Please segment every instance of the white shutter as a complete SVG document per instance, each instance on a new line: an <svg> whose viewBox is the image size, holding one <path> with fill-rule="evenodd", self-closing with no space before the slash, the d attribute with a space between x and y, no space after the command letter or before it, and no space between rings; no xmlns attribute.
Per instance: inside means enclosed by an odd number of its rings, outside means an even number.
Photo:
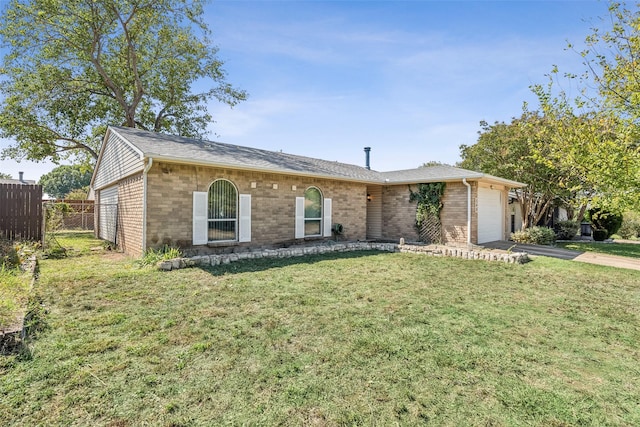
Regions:
<svg viewBox="0 0 640 427"><path fill-rule="evenodd" d="M331 237L332 233L332 200L325 197L324 202L324 206L323 213L324 219L323 223L324 227L324 234L323 232L324 237Z"/></svg>
<svg viewBox="0 0 640 427"><path fill-rule="evenodd" d="M305 225L304 222L304 209L305 197L296 197L295 210L295 239L304 238Z"/></svg>
<svg viewBox="0 0 640 427"><path fill-rule="evenodd" d="M251 194L239 194L239 242L251 242Z"/></svg>
<svg viewBox="0 0 640 427"><path fill-rule="evenodd" d="M203 245L208 243L208 214L207 210L208 196L208 192L193 192L193 224L192 233L193 245Z"/></svg>

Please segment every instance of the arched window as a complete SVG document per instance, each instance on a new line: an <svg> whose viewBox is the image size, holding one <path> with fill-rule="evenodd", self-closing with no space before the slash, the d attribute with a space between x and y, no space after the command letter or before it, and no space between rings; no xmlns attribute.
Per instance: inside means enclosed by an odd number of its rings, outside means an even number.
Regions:
<svg viewBox="0 0 640 427"><path fill-rule="evenodd" d="M320 236L322 233L322 195L319 189L315 187L309 187L304 194L304 236Z"/></svg>
<svg viewBox="0 0 640 427"><path fill-rule="evenodd" d="M238 232L238 191L233 183L224 179L218 179L211 184L208 193L208 241L230 241L237 240Z"/></svg>

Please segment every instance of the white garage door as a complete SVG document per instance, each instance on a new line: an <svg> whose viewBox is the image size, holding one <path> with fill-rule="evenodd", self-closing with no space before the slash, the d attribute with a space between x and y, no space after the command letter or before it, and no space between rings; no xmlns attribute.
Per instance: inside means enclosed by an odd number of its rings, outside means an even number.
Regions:
<svg viewBox="0 0 640 427"><path fill-rule="evenodd" d="M117 184L113 186L100 190L99 197L100 204L98 208L99 210L99 237L110 242L116 243L117 221L118 193L118 189Z"/></svg>
<svg viewBox="0 0 640 427"><path fill-rule="evenodd" d="M478 243L484 243L503 239L503 219L504 213L503 208L502 191L479 187L478 190Z"/></svg>

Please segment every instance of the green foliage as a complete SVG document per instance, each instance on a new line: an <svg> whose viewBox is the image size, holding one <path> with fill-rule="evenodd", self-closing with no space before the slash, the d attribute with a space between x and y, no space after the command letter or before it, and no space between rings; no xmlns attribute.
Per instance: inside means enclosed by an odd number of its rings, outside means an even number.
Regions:
<svg viewBox="0 0 640 427"><path fill-rule="evenodd" d="M608 233L606 229L600 229L596 228L592 230L592 236L594 240L594 241L601 242L607 239L608 235Z"/></svg>
<svg viewBox="0 0 640 427"><path fill-rule="evenodd" d="M556 238L556 234L551 228L547 227L534 226L511 234L511 240L512 240L518 243L546 245L554 244Z"/></svg>
<svg viewBox="0 0 640 427"><path fill-rule="evenodd" d="M555 224L554 228L556 233L556 238L559 240L570 240L575 238L580 228L580 224L576 221L568 220L563 221L559 221Z"/></svg>
<svg viewBox="0 0 640 427"><path fill-rule="evenodd" d="M70 200L87 200L90 189L89 186L84 186L84 187L72 190L68 193L66 194L64 198Z"/></svg>
<svg viewBox="0 0 640 427"><path fill-rule="evenodd" d="M606 230L606 238L618 232L623 222L623 215L611 212L598 208L593 208L588 211L588 217L594 230ZM595 240L595 233L594 238Z"/></svg>
<svg viewBox="0 0 640 427"><path fill-rule="evenodd" d="M39 182L43 188L43 192L57 199L64 199L70 192L84 188L88 188L92 177L92 169L84 165L62 165L54 168L50 173L42 175Z"/></svg>
<svg viewBox="0 0 640 427"><path fill-rule="evenodd" d="M0 68L0 92L3 102L0 112L0 137L12 139L16 143L3 151L3 156L34 160L51 159L56 161L70 154L81 154L91 159L97 158L98 147L107 124L119 124L160 132L196 137L202 135L213 120L206 108L210 101L217 100L232 106L247 98L245 92L234 88L229 84L203 15L203 1L161 0L146 2L135 0L71 0L27 1L9 0L0 21L0 34L8 51ZM202 91L194 91L197 82Z"/></svg>
<svg viewBox="0 0 640 427"><path fill-rule="evenodd" d="M429 217L434 217L439 218L443 205L441 200L445 190L446 184L443 182L438 182L434 183L426 183L418 184L418 191L414 192L409 186L410 195L409 200L412 202L417 202L416 221L416 226L420 227L425 220Z"/></svg>
<svg viewBox="0 0 640 427"><path fill-rule="evenodd" d="M20 263L19 255L14 245L11 241L0 239L0 268L5 268L10 269L17 268Z"/></svg>
<svg viewBox="0 0 640 427"><path fill-rule="evenodd" d="M623 239L635 239L640 237L640 214L633 212L625 212L623 215L623 221L618 233Z"/></svg>
<svg viewBox="0 0 640 427"><path fill-rule="evenodd" d="M0 179L12 179L12 178L11 174L0 172Z"/></svg>
<svg viewBox="0 0 640 427"><path fill-rule="evenodd" d="M522 208L522 220L524 228L539 221L558 199L568 205L579 205L577 178L570 173L570 168L565 168L552 160L552 147L549 143L548 135L555 124L540 112L531 112L524 108L523 113L519 118L514 118L511 123L497 122L490 126L487 122L481 122L482 129L476 144L470 146L464 145L460 146L462 161L459 166L467 169L479 171L527 184L525 188L518 189L515 195Z"/></svg>
<svg viewBox="0 0 640 427"><path fill-rule="evenodd" d="M11 325L20 311L24 309L28 296L29 285L30 277L23 270L23 266L26 261L35 254L38 249L38 245L32 242L12 242L5 240L0 240L0 331L4 327Z"/></svg>
<svg viewBox="0 0 640 427"><path fill-rule="evenodd" d="M173 248L166 245L158 249L150 249L146 251L142 258L136 261L136 263L139 267L143 267L154 266L159 262L165 260L169 260L182 257L182 252L177 248Z"/></svg>

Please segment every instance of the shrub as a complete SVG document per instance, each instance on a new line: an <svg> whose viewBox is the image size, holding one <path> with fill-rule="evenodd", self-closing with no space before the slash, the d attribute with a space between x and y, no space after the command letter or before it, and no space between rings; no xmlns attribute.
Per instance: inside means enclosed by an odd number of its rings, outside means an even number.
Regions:
<svg viewBox="0 0 640 427"><path fill-rule="evenodd" d="M182 253L179 249L170 247L167 245L165 245L161 248L156 250L152 249L147 250L145 254L141 259L136 261L137 265L141 267L154 266L160 261L168 260L182 257Z"/></svg>
<svg viewBox="0 0 640 427"><path fill-rule="evenodd" d="M580 224L576 221L568 220L563 221L559 221L555 226L556 238L560 240L570 240L574 238L577 234L580 228Z"/></svg>
<svg viewBox="0 0 640 427"><path fill-rule="evenodd" d="M634 239L640 237L640 214L633 212L625 212L623 215L623 219L622 224L618 232L621 238L626 239Z"/></svg>
<svg viewBox="0 0 640 427"><path fill-rule="evenodd" d="M526 243L544 245L548 245L554 242L556 237L555 233L551 228L547 227L534 226L511 234L511 240L512 240L518 243Z"/></svg>
<svg viewBox="0 0 640 427"><path fill-rule="evenodd" d="M589 217L595 232L596 229L603 230L607 230L607 235L605 238L610 236L618 232L622 224L623 218L621 214L606 211L599 208L594 208L589 211Z"/></svg>
<svg viewBox="0 0 640 427"><path fill-rule="evenodd" d="M605 241L608 236L608 231L605 229L593 229L592 235L594 240L597 241Z"/></svg>

